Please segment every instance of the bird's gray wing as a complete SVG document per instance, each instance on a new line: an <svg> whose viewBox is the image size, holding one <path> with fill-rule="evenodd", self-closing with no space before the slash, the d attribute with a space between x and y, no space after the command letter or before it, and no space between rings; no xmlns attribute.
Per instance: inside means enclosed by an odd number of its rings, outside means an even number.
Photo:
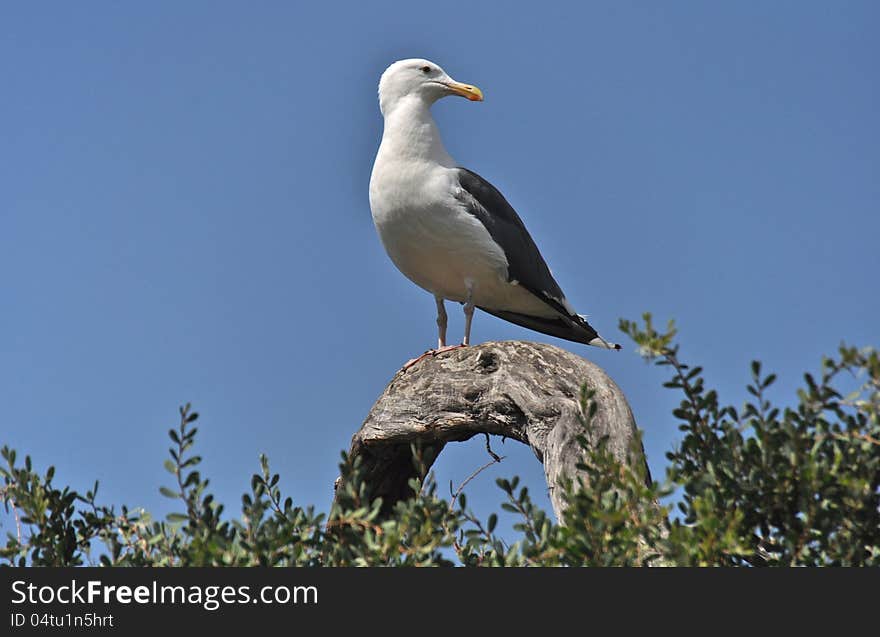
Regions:
<svg viewBox="0 0 880 637"><path fill-rule="evenodd" d="M484 311L519 325L565 339L588 344L598 337L597 333L581 316L571 313L565 306L563 293L518 214L499 191L490 183L475 173L465 168L457 168L460 187L459 198L467 211L475 217L486 227L492 238L503 250L508 262L508 279L523 287L559 313L559 317L551 319L527 315L493 308L481 307Z"/></svg>
<svg viewBox="0 0 880 637"><path fill-rule="evenodd" d="M508 262L508 277L564 313L569 314L562 305L564 294L552 275L546 263L518 214L499 191L490 183L472 171L462 168L458 168L458 177L462 192L460 198L468 212L474 216L486 227L492 238L503 250Z"/></svg>

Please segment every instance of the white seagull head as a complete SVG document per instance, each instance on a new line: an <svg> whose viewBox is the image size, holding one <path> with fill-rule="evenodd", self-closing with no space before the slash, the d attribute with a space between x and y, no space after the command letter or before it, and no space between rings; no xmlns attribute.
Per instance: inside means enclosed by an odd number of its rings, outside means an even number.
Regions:
<svg viewBox="0 0 880 637"><path fill-rule="evenodd" d="M409 100L417 100L428 106L445 96L454 95L465 97L472 101L482 101L483 95L479 88L453 80L440 66L428 60L415 58L397 61L390 65L381 76L379 87L379 99L381 112L386 115L400 103Z"/></svg>

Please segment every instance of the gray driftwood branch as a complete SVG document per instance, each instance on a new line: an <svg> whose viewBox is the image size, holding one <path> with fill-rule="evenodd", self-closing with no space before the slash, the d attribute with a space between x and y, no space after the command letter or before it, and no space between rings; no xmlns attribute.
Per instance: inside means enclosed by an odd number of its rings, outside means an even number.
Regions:
<svg viewBox="0 0 880 637"><path fill-rule="evenodd" d="M582 451L575 437L583 433L592 445L606 435L609 449L622 461L646 466L642 446L635 444L636 429L632 412L619 386L598 366L574 354L551 345L518 341L490 342L429 357L407 370L396 374L372 408L360 430L353 437L349 456L360 457L372 495L382 497L387 508L412 494L407 481L418 473L412 460L411 445L415 444L425 451L428 459L436 458L448 442L463 441L482 433L506 437L529 445L543 466L554 512L559 519L564 506L557 484L562 477L577 478ZM580 390L584 384L593 392L597 410L586 433L578 417L580 410Z"/></svg>

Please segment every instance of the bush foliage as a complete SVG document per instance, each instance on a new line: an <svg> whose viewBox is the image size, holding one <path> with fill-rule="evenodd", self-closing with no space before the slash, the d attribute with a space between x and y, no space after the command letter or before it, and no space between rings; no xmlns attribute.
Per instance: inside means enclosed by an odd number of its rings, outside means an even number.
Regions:
<svg viewBox="0 0 880 637"><path fill-rule="evenodd" d="M683 435L679 447L668 455L668 473L662 482L650 484L641 470L622 465L602 446L583 449L583 479L562 485L568 505L561 524L535 505L517 478L496 481L503 494L502 508L518 516L515 541L505 541L496 532L497 514L481 520L468 507L464 493L442 499L432 478L411 481L412 497L396 504L391 516L384 516L360 475L359 463L342 456L343 481L329 515L285 499L264 455L241 501L241 516L231 520L209 492L209 482L198 470L201 458L194 453L197 414L183 406L178 426L168 432L172 443L165 465L171 480L160 492L178 502L179 510L160 522L144 511L98 503L98 484L84 493L56 485L53 467L41 475L27 456L21 465L14 450L4 447L0 495L14 524L0 553L0 563L11 565L139 565L162 566L231 565L339 566L348 565L584 566L641 565L879 565L880 557L880 359L876 350L841 347L836 358L823 360L818 377L806 373L795 407L774 406L765 395L776 376L764 374L758 361L751 365L750 401L741 408L721 404L717 391L706 388L701 368L681 363L673 325L659 332L646 314L642 323L622 321L620 326L635 340L643 356L668 369L671 378L664 386L681 394L681 404L671 413ZM583 393L583 425L589 426L591 396ZM843 385L856 389L844 396Z"/></svg>

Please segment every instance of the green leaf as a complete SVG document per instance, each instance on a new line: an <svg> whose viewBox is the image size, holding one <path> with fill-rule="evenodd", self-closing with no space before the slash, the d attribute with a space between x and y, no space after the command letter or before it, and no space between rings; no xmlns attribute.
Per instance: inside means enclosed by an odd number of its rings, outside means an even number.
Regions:
<svg viewBox="0 0 880 637"><path fill-rule="evenodd" d="M162 486L159 490L161 494L169 498L176 499L179 497L179 494L169 488Z"/></svg>

